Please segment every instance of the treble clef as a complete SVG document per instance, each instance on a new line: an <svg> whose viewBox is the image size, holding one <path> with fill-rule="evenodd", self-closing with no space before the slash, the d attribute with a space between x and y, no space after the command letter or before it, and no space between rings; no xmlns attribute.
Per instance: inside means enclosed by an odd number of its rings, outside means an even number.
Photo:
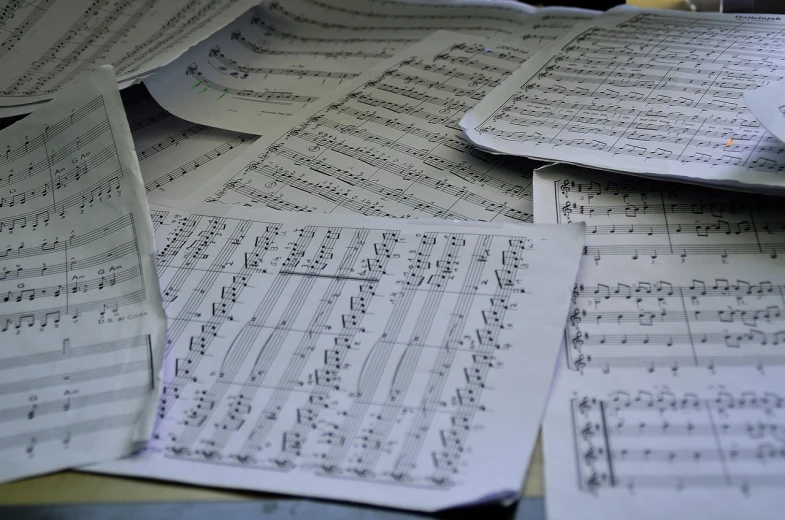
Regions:
<svg viewBox="0 0 785 520"><path fill-rule="evenodd" d="M586 362L587 358L582 354L580 354L573 362L574 368L582 373L588 363Z"/></svg>
<svg viewBox="0 0 785 520"><path fill-rule="evenodd" d="M584 455L584 459L587 465L591 465L597 460L598 456L596 451L594 447L590 446L585 452Z"/></svg>
<svg viewBox="0 0 785 520"><path fill-rule="evenodd" d="M572 342L573 348L578 349L578 350L582 347L584 343L583 339L583 335L581 331L578 331L574 337L572 338Z"/></svg>
<svg viewBox="0 0 785 520"><path fill-rule="evenodd" d="M576 326L581 323L581 310L576 308L570 317L570 322L572 326Z"/></svg>
<svg viewBox="0 0 785 520"><path fill-rule="evenodd" d="M574 181L564 180L560 188L561 191L564 196L568 196L569 192L571 191L571 187L574 185Z"/></svg>
<svg viewBox="0 0 785 520"><path fill-rule="evenodd" d="M592 408L591 403L589 397L583 397L579 404L578 405L578 409L581 414L585 414L589 412Z"/></svg>
<svg viewBox="0 0 785 520"><path fill-rule="evenodd" d="M594 428L591 422L587 422L583 429L581 430L581 434L584 440L588 440L592 438L593 437L595 433Z"/></svg>
<svg viewBox="0 0 785 520"><path fill-rule="evenodd" d="M598 474L595 471L586 481L586 486L590 492L594 492L601 486L601 482Z"/></svg>

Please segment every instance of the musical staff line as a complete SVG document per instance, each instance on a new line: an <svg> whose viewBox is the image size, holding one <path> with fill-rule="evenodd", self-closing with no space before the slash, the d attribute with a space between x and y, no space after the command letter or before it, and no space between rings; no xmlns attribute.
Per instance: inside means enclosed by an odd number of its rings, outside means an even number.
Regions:
<svg viewBox="0 0 785 520"><path fill-rule="evenodd" d="M220 157L228 154L245 143L252 141L257 137L249 134L241 134L236 137L203 154L165 174L145 183L145 188L148 193L160 189L192 172L214 160Z"/></svg>
<svg viewBox="0 0 785 520"><path fill-rule="evenodd" d="M170 147L175 146L193 136L197 135L201 132L208 129L209 127L202 125L194 125L182 131L175 133L166 139L151 145L142 150L137 151L137 158L140 162L156 154L165 150Z"/></svg>
<svg viewBox="0 0 785 520"><path fill-rule="evenodd" d="M295 13L287 9L277 1L274 0L265 5L269 10L302 24L319 27L325 29L338 29L344 31L410 31L425 30L429 32L433 32L433 26L430 24L422 26L416 26L408 24L399 26L387 24L373 27L321 22ZM441 30L448 30L468 32L477 31L485 32L485 31L504 34L512 34L511 30L503 29L497 26L453 26L441 24ZM417 19L422 19L418 15Z"/></svg>
<svg viewBox="0 0 785 520"><path fill-rule="evenodd" d="M235 29L231 34L231 40L236 40L245 48L257 54L276 56L287 56L324 57L329 59L348 58L375 59L379 60L391 58L395 55L384 51L373 52L355 51L323 51L313 50L301 51L290 49L277 49L267 48L252 42L245 38L240 29ZM212 48L220 52L220 47L216 45ZM221 52L220 56L225 57Z"/></svg>

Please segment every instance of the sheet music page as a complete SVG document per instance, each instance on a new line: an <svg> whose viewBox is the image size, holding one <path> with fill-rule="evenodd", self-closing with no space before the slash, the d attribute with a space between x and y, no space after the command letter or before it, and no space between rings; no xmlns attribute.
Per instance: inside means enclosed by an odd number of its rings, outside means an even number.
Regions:
<svg viewBox="0 0 785 520"><path fill-rule="evenodd" d="M154 262L153 228L125 117L111 67L101 67L80 83L28 117L0 132L0 343L3 347L0 364L0 482L80 465L116 459L130 453L138 441L148 440L160 391L159 376L165 344L166 322Z"/></svg>
<svg viewBox="0 0 785 520"><path fill-rule="evenodd" d="M785 89L781 83L774 83L767 86L745 92L744 97L746 103L749 109L764 127L781 141L785 141Z"/></svg>
<svg viewBox="0 0 785 520"><path fill-rule="evenodd" d="M524 222L532 220L530 182L535 163L524 159L499 157L478 150L463 138L457 123L463 113L528 56L528 52L512 47L462 35L438 33L364 74L345 89L319 101L259 140L190 199L185 208L204 207L203 201L306 212L338 212L391 217Z"/></svg>
<svg viewBox="0 0 785 520"><path fill-rule="evenodd" d="M532 53L539 51L563 36L575 26L601 13L601 11L580 8L564 7L541 7L521 26L517 27L515 31L502 40L506 43L525 48Z"/></svg>
<svg viewBox="0 0 785 520"><path fill-rule="evenodd" d="M119 82L142 76L170 62L192 46L234 20L257 2L253 0L129 0L118 2L107 0L9 0L0 11L0 25L3 29L0 39L0 67L4 71L0 83L0 106L12 106L50 99L58 92L88 72L103 64L113 64Z"/></svg>
<svg viewBox="0 0 785 520"><path fill-rule="evenodd" d="M534 181L536 221L544 223L586 222L586 243L565 333L565 358L546 415L544 434L547 517L567 520L592 507L592 514L606 518L661 518L690 511L690 518L775 518L776 505L785 505L780 487L785 474L777 415L781 413L785 388L782 369L785 359L778 347L785 339L783 321L785 276L784 261L785 202L780 199L621 176L567 165L556 165L536 171Z"/></svg>
<svg viewBox="0 0 785 520"><path fill-rule="evenodd" d="M126 106L126 114L135 123L132 134L148 200L153 203L159 200L184 200L191 196L195 190L216 175L255 141L258 136L227 131L185 121L170 115L156 118L166 112L148 95L144 100Z"/></svg>
<svg viewBox="0 0 785 520"><path fill-rule="evenodd" d="M528 45L535 45L541 37L551 37L554 23L573 23L578 16L589 16L590 12L579 10L549 10L547 22L532 14L536 11L526 4L511 2L454 2L442 5L364 0L289 0L265 2L148 79L146 83L152 94L162 106L186 120L236 131L260 134L381 62L440 29L471 35L501 39L509 36L511 45L522 46L526 35L532 38Z"/></svg>
<svg viewBox="0 0 785 520"><path fill-rule="evenodd" d="M164 392L153 437L144 450L132 458L95 467L90 470L232 488L270 491L429 511L484 501L509 500L519 495L554 369L585 230L584 226L550 226L412 221L298 213L209 205L205 215L153 207L158 247L157 263L166 310L170 319Z"/></svg>
<svg viewBox="0 0 785 520"><path fill-rule="evenodd" d="M543 428L546 509L549 520L564 520L585 517L588 510L593 517L612 520L634 518L644 520L687 517L697 520L752 518L764 520L781 518L785 499L782 490L785 473L783 454L782 420L785 413L785 374L780 367L766 369L762 374L727 369L720 378L704 371L690 373L689 377L672 377L653 383L630 373L588 374L575 379L562 372L551 394Z"/></svg>
<svg viewBox="0 0 785 520"><path fill-rule="evenodd" d="M772 348L785 339L780 312L785 309L782 292L785 285L785 201L777 198L634 178L559 164L539 170L535 179L536 219L539 223L586 222L588 236L566 332L567 364L572 371L614 370L634 367L637 372L677 372L694 367L718 371L720 367L777 365L785 363L785 357Z"/></svg>
<svg viewBox="0 0 785 520"><path fill-rule="evenodd" d="M640 174L666 176L745 189L785 188L781 172L785 169L784 144L765 130L749 110L742 95L746 91L779 81L785 74L785 55L781 51L785 20L782 16L680 13L668 11L634 11L626 10L608 12L578 26L527 63L472 110L460 123L469 138L478 145L498 152Z"/></svg>

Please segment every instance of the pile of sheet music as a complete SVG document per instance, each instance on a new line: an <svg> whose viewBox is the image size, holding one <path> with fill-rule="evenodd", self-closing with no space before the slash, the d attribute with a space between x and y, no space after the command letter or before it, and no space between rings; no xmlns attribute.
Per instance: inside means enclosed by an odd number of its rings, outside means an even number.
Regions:
<svg viewBox="0 0 785 520"><path fill-rule="evenodd" d="M785 87L785 21L780 16L700 14L618 8L605 13L483 0L417 3L382 0L136 0L124 1L11 0L0 12L0 117L33 113L0 132L0 482L77 466L86 471L354 501L424 511L518 498L542 422L547 512L550 519L597 517L780 518L785 494L785 199L774 197L785 185Z"/></svg>

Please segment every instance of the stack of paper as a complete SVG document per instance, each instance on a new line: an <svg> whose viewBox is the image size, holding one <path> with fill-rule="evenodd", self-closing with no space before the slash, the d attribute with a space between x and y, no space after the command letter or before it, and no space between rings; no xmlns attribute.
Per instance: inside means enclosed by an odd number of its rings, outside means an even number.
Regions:
<svg viewBox="0 0 785 520"><path fill-rule="evenodd" d="M0 331L6 350L0 357L0 481L68 468L232 488L287 493L427 511L518 498L541 421L543 427L548 518L582 518L588 510L612 517L762 518L779 518L785 472L783 437L785 281L783 271L785 204L779 197L784 154L782 21L779 16L694 14L618 8L603 14L502 1L400 2L386 0L148 1L72 3L55 1L11 2L1 13L0 61L9 72L0 94L1 116L36 111L0 133ZM150 94L141 86L118 92L143 77Z"/></svg>

